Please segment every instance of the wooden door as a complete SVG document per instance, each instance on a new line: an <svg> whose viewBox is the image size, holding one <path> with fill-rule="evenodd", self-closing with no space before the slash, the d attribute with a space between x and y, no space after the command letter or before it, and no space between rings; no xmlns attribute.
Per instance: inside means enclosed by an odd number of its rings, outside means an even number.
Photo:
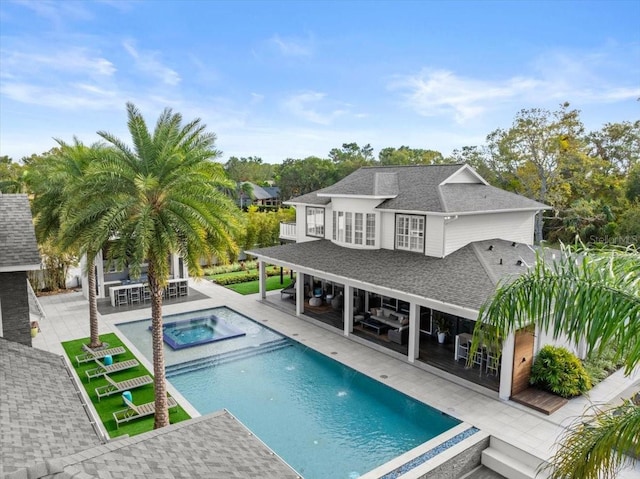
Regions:
<svg viewBox="0 0 640 479"><path fill-rule="evenodd" d="M514 356L511 395L515 395L525 390L529 387L529 382L534 353L534 338L533 327L529 327L516 331L515 335Z"/></svg>

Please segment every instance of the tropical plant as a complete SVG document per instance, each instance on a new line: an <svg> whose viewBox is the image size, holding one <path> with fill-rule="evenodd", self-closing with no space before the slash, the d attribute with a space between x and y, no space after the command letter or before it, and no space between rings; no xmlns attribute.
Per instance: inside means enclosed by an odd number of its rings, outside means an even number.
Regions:
<svg viewBox="0 0 640 479"><path fill-rule="evenodd" d="M94 264L95 257L110 236L107 232L102 232L98 227L102 212L96 208L94 191L86 188L86 177L89 167L106 151L100 143L88 147L75 137L72 145L57 139L59 146L47 156L47 160L38 162L31 170L30 180L34 193L33 206L35 213L35 230L41 248L53 242L62 252L82 254L87 254L86 270L88 282L90 337L89 348L96 348L102 345L99 335L95 269ZM79 211L83 211L89 221L77 221Z"/></svg>
<svg viewBox="0 0 640 479"><path fill-rule="evenodd" d="M109 152L93 165L83 194L95 200L91 208L79 212L79 223L90 222L92 216L99 213L104 220L98 222L97 227L101 235L112 234L109 259L120 264L127 263L132 276L139 276L143 262L148 264L148 282L151 295L152 339L155 398L155 429L169 424L163 346L162 296L170 274L169 256L174 252L184 258L191 276L202 276L201 258L213 256L224 257L228 251L236 249L232 236L238 224L238 209L223 191L234 186L225 176L221 165L212 161L219 153L214 149L215 134L206 132L200 118L183 125L182 116L167 108L160 115L153 131L149 130L141 113L133 104L127 103L128 127L133 147L109 133L103 131L97 132L111 147Z"/></svg>
<svg viewBox="0 0 640 479"><path fill-rule="evenodd" d="M447 317L442 313L437 311L433 314L435 315L436 333L449 334L449 321Z"/></svg>
<svg viewBox="0 0 640 479"><path fill-rule="evenodd" d="M538 353L534 361L531 372L530 383L565 398L570 398L582 394L591 388L591 381L585 369L581 363L578 357L565 348L551 345L545 345Z"/></svg>
<svg viewBox="0 0 640 479"><path fill-rule="evenodd" d="M573 342L584 341L587 347L587 353L604 351L610 342L619 345L613 359L624 359L625 372L629 374L640 361L640 256L635 248L586 249L581 243L573 247L563 246L559 255L539 254L535 265L527 272L514 280L501 283L492 299L481 308L469 355L479 347L485 325L490 325L503 337L532 323L558 337L563 335ZM592 479L613 478L619 469L629 458L628 453L637 460L640 455L640 406L627 401L621 406L582 417L569 427L557 452L550 461L550 471L552 479Z"/></svg>

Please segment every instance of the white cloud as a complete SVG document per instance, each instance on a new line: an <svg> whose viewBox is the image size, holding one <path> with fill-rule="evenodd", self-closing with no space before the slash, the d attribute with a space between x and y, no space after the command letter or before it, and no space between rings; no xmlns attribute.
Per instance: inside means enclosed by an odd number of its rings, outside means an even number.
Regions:
<svg viewBox="0 0 640 479"><path fill-rule="evenodd" d="M10 50L2 49L3 74L8 74L9 70L14 76L40 74L52 71L62 72L67 75L78 73L106 77L111 76L117 71L114 64L100 55L81 47L70 47L65 49L47 50L40 47L38 53L26 51Z"/></svg>
<svg viewBox="0 0 640 479"><path fill-rule="evenodd" d="M547 106L566 101L584 104L615 102L637 98L640 94L637 78L640 73L639 65L629 64L629 57L638 57L638 53L623 52L621 46L607 45L600 50L585 52L557 51L546 52L533 61L524 75L495 79L468 77L443 69L424 69L415 74L397 75L387 84L391 91L401 91L406 105L420 115L429 117L443 115L452 117L460 124L495 110L502 109L505 105L518 109L528 105Z"/></svg>
<svg viewBox="0 0 640 479"><path fill-rule="evenodd" d="M66 110L89 109L121 108L124 101L117 92L103 90L93 85L83 84L74 84L61 88L14 82L2 83L1 92L2 96L17 102Z"/></svg>
<svg viewBox="0 0 640 479"><path fill-rule="evenodd" d="M263 94L260 94L253 92L250 93L251 99L251 104L257 104L262 103L265 97Z"/></svg>
<svg viewBox="0 0 640 479"><path fill-rule="evenodd" d="M346 114L348 110L341 108L325 108L326 112L319 111L324 105L325 93L311 91L298 94L292 96L283 103L286 110L296 116L304 119L310 122L322 125L329 125L337 118Z"/></svg>
<svg viewBox="0 0 640 479"><path fill-rule="evenodd" d="M28 0L14 1L13 2L31 10L39 16L47 19L59 25L64 21L71 19L84 21L93 19L94 15L90 11L85 8L84 2L78 2L47 0L30 1Z"/></svg>
<svg viewBox="0 0 640 479"><path fill-rule="evenodd" d="M483 113L497 102L504 102L520 96L528 94L540 86L540 82L533 79L518 77L499 82L491 82L483 80L460 77L447 70L423 70L416 75L398 76L388 85L391 90L404 90L407 105L423 116L435 116L445 114L453 115L457 122L462 123Z"/></svg>
<svg viewBox="0 0 640 479"><path fill-rule="evenodd" d="M181 80L180 75L174 70L164 65L158 58L159 54L157 52L141 51L135 48L132 41L123 41L123 47L135 61L138 68L143 72L158 78L164 83L173 86L179 84Z"/></svg>
<svg viewBox="0 0 640 479"><path fill-rule="evenodd" d="M311 40L309 39L305 40L297 38L282 38L278 35L274 35L270 40L271 44L275 45L280 53L285 56L310 56L312 53Z"/></svg>

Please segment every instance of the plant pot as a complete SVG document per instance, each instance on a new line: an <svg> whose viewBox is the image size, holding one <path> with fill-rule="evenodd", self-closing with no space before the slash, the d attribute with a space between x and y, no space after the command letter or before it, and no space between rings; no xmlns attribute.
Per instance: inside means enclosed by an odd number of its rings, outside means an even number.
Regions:
<svg viewBox="0 0 640 479"><path fill-rule="evenodd" d="M36 327L32 328L31 329L31 337L34 338L36 337L38 332L38 328Z"/></svg>
<svg viewBox="0 0 640 479"><path fill-rule="evenodd" d="M445 342L446 337L446 333L442 332L439 332L437 333L438 341L441 345L442 344Z"/></svg>

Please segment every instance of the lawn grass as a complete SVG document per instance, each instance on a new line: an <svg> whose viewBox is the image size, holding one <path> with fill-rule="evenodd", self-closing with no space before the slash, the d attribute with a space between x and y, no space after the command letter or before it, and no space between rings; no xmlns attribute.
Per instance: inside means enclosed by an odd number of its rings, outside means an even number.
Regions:
<svg viewBox="0 0 640 479"><path fill-rule="evenodd" d="M259 292L259 280L227 285L225 287L243 295L254 294ZM293 280L288 276L284 276L282 285L280 282L280 276L271 276L266 279L266 290L269 291L281 289L289 286Z"/></svg>
<svg viewBox="0 0 640 479"><path fill-rule="evenodd" d="M86 371L97 367L94 361L78 365L75 357L83 353L82 345L89 343L89 337L61 343L81 382L93 404L106 430L112 438L126 434L130 436L153 430L154 416L149 416L142 419L138 419L122 424L117 428L113 416L113 412L125 409L121 394L103 397L99 402L95 391L97 387L107 385L107 381L103 378L97 378L89 381L86 375ZM121 346L127 349L126 353L114 357L114 362L118 362L131 359L137 359L119 339L114 333L100 335L102 341L108 343L110 348ZM131 390L134 405L154 401L154 390L153 383L145 386ZM152 375L140 363L137 367L111 374L110 376L113 380L118 382L135 377L147 374ZM178 409L171 410L169 416L171 424L191 418L179 405Z"/></svg>

